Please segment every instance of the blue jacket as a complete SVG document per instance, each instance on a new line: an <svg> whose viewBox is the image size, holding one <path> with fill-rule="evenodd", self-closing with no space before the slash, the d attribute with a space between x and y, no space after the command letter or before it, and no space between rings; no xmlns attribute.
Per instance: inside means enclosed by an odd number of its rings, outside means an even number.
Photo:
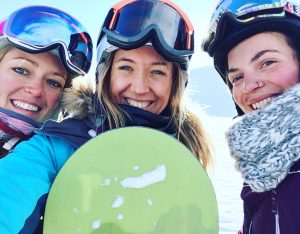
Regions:
<svg viewBox="0 0 300 234"><path fill-rule="evenodd" d="M73 145L61 138L44 135L34 135L29 141L21 142L14 150L13 152L0 161L0 189L0 233L32 233L38 224L40 218L43 213L48 192L56 176L66 161L76 149Z"/></svg>

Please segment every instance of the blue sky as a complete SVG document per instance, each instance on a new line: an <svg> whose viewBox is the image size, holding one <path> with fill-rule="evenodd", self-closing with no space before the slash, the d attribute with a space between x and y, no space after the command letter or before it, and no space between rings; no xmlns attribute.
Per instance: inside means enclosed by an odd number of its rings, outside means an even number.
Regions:
<svg viewBox="0 0 300 234"><path fill-rule="evenodd" d="M4 18L13 11L24 6L31 5L46 5L56 7L69 13L83 23L91 35L95 45L95 43L102 23L108 11L118 0L9 0L6 4L2 4L0 11L0 19ZM190 67L191 69L208 65L212 65L212 60L205 54L201 50L201 42L207 30L211 14L218 1L214 0L199 1L197 0L172 0L185 11L195 27L195 52Z"/></svg>

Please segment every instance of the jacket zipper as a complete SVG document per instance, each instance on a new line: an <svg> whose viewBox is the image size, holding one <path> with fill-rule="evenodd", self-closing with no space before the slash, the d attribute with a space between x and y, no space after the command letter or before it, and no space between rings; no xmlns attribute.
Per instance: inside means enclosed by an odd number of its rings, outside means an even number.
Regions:
<svg viewBox="0 0 300 234"><path fill-rule="evenodd" d="M280 234L279 216L278 207L277 199L277 195L276 190L272 190L272 213L274 214L275 220L275 234Z"/></svg>

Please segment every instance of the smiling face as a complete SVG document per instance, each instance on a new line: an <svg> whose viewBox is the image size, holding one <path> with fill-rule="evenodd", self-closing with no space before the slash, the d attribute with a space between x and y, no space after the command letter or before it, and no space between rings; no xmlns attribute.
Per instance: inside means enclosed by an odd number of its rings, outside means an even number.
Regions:
<svg viewBox="0 0 300 234"><path fill-rule="evenodd" d="M54 110L57 106L67 78L67 71L62 66L58 58L49 52L34 54L24 52L16 48L12 48L3 56L0 62L0 107L22 114L36 121L41 122L51 115Z"/></svg>
<svg viewBox="0 0 300 234"><path fill-rule="evenodd" d="M292 48L288 45L286 37L282 33L269 32L265 32L253 36L243 41L231 50L228 54L228 79L232 85L232 94L235 101L242 110L246 113L250 112L256 109L260 109L270 104L273 98L279 95L299 82L299 62L295 53Z"/></svg>
<svg viewBox="0 0 300 234"><path fill-rule="evenodd" d="M144 46L137 49L127 51L119 49L116 53L113 60L110 83L111 91L114 101L119 104L125 104L137 107L159 115L166 107L169 101L172 83L172 75L173 68L172 63L167 61L157 54L155 50L152 47Z"/></svg>

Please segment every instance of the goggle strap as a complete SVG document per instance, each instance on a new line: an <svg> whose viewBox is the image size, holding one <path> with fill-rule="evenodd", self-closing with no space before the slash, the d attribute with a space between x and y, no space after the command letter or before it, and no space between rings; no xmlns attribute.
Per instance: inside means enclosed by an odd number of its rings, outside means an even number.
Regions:
<svg viewBox="0 0 300 234"><path fill-rule="evenodd" d="M109 25L109 29L112 30L113 30L113 29L115 25L118 11L114 9L113 14L111 21Z"/></svg>
<svg viewBox="0 0 300 234"><path fill-rule="evenodd" d="M3 35L4 28L6 21L6 19L4 20L0 23L0 35Z"/></svg>
<svg viewBox="0 0 300 234"><path fill-rule="evenodd" d="M135 1L137 0L124 0L122 1L121 1L113 6L112 8L116 11L118 11L122 8L130 3L134 2Z"/></svg>

